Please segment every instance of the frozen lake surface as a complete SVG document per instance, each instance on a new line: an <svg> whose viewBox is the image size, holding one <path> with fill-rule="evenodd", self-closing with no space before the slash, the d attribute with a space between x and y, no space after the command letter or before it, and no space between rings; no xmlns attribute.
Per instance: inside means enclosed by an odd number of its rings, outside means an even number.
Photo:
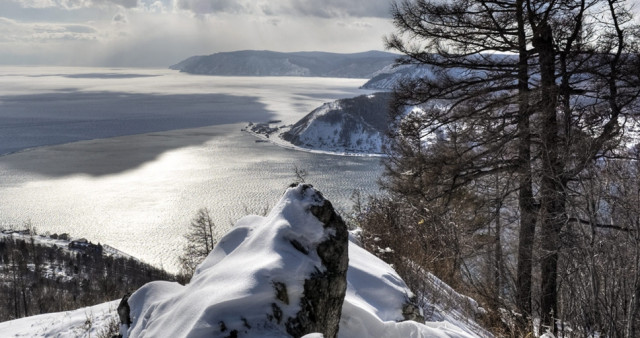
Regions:
<svg viewBox="0 0 640 338"><path fill-rule="evenodd" d="M0 225L7 226L31 222L41 232L64 232L108 244L147 261L173 270L183 243L182 237L189 222L199 208L209 207L221 232L246 212L257 213L274 204L294 178L293 166L308 170L307 181L313 184L339 207L348 208L350 195L356 189L368 194L377 192L376 182L382 170L378 158L337 156L302 152L283 148L267 143L256 143L254 137L240 131L244 123L278 119L287 124L294 122L324 102L367 93L357 88L365 81L356 79L216 77L187 75L168 70L130 69L18 68L0 68L0 153L7 154L0 157Z"/></svg>

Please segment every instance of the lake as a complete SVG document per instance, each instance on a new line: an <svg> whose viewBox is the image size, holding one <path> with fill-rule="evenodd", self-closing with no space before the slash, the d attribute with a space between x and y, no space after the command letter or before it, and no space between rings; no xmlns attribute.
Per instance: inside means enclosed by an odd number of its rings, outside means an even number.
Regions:
<svg viewBox="0 0 640 338"><path fill-rule="evenodd" d="M221 234L245 213L258 213L275 204L286 187L295 179L294 167L308 170L307 180L343 211L349 208L349 198L355 189L369 195L377 192L377 180L383 170L377 157L352 157L304 152L282 148L272 144L255 142L256 138L239 130L248 122L282 120L283 125L293 123L324 102L371 93L357 88L366 80L347 79L274 77L218 77L189 75L161 69L51 68L0 67L0 155L0 204L0 226L17 226L30 221L40 232L63 233L110 245L150 263L175 271L177 258L184 243L183 236L190 220L199 208L208 206Z"/></svg>

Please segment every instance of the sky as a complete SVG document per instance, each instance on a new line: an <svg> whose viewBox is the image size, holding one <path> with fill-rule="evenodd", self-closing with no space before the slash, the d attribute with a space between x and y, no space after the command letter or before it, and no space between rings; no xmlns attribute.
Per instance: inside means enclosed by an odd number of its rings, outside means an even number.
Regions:
<svg viewBox="0 0 640 338"><path fill-rule="evenodd" d="M40 65L146 67L167 67L193 55L206 55L218 52L249 49L283 51L324 51L345 53L384 49L382 38L394 30L390 18L391 0L0 0L0 65Z"/></svg>

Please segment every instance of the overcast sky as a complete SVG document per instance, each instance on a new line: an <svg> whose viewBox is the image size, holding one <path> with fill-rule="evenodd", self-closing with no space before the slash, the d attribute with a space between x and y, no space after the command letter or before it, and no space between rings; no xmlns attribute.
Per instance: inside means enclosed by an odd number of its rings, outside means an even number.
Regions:
<svg viewBox="0 0 640 338"><path fill-rule="evenodd" d="M383 48L382 37L393 31L389 16L390 0L0 0L0 64L23 64L97 66L139 66L166 67L192 55L210 54L215 52L248 49L284 51L313 51L356 52Z"/></svg>

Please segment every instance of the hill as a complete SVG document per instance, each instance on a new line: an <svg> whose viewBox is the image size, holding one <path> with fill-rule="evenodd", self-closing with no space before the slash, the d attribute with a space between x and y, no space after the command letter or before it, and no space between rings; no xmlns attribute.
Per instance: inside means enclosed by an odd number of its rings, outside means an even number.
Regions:
<svg viewBox="0 0 640 338"><path fill-rule="evenodd" d="M228 76L293 76L316 77L361 78L369 78L378 71L392 64L398 55L390 53L377 51L371 51L359 53L345 54L322 52L299 52L287 53L268 51L243 50L239 51L217 53L205 56L192 56L168 68L191 74Z"/></svg>
<svg viewBox="0 0 640 338"><path fill-rule="evenodd" d="M126 293L150 281L159 279L174 280L174 276L142 262L107 245L95 244L81 238L75 239L66 234L38 235L29 230L18 231L5 229L0 232L0 315L0 321L58 311L70 310L122 297Z"/></svg>
<svg viewBox="0 0 640 338"><path fill-rule="evenodd" d="M301 148L347 153L381 153L384 140L384 135L388 127L390 93L376 93L326 103L314 110L296 123L287 131L282 134L281 138Z"/></svg>

